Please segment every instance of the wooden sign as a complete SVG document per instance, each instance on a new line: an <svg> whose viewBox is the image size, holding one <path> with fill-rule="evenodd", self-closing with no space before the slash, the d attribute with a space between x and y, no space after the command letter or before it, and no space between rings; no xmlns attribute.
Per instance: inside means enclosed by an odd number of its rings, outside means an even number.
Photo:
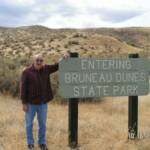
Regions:
<svg viewBox="0 0 150 150"><path fill-rule="evenodd" d="M149 61L146 59L140 58L118 59L105 59L85 58L69 58L62 60L59 64L59 93L62 97L69 98L93 97L108 96L129 96L144 95L148 94L149 90Z"/></svg>

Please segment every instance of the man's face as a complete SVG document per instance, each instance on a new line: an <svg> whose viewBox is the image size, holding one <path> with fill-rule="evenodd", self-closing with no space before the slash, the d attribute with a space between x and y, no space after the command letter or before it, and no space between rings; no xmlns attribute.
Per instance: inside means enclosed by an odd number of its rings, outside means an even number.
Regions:
<svg viewBox="0 0 150 150"><path fill-rule="evenodd" d="M34 67L39 70L40 69L43 67L43 58L41 57L36 57L34 60Z"/></svg>

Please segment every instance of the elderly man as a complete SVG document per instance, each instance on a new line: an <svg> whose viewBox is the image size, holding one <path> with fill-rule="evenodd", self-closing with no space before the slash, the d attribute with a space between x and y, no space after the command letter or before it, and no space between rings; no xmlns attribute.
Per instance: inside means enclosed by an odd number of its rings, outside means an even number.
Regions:
<svg viewBox="0 0 150 150"><path fill-rule="evenodd" d="M49 75L57 71L58 69L58 63L50 64L43 64L43 59L41 55L36 55L33 60L33 63L22 72L21 80L20 85L20 95L22 102L23 106L23 110L25 113L26 132L26 136L27 140L28 150L33 150L34 148L34 142L32 129L33 127L33 122L36 112L37 114L37 118L39 127L38 134L38 143L41 150L48 150L46 143L46 127L47 107L47 103L53 99L53 95L51 87L51 83L50 80ZM59 61L64 58L66 58L70 55L68 54L69 53L65 54L63 58L59 59Z"/></svg>

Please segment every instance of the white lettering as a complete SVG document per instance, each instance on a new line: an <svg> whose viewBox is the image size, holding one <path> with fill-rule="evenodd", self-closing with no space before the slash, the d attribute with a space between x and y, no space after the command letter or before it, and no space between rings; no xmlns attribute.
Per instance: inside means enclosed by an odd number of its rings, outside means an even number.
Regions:
<svg viewBox="0 0 150 150"><path fill-rule="evenodd" d="M76 97L78 97L80 95L79 91L79 87L75 86L73 89L74 95Z"/></svg>

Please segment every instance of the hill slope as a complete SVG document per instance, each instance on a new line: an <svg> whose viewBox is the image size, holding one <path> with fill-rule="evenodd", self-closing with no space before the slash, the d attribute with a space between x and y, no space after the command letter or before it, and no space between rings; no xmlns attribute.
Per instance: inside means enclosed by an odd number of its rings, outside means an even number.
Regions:
<svg viewBox="0 0 150 150"><path fill-rule="evenodd" d="M52 63L58 61L58 58L62 57L62 53L69 51L74 51L78 52L81 57L128 57L128 53L139 53L143 57L150 57L149 43L150 33L150 28L120 28L116 29L110 28L81 29L51 29L41 26L27 26L29 27L8 28L0 27L0 67L0 85L0 92L5 93L9 93L13 95L17 95L19 87L19 81L21 73L24 67L30 63L30 59L34 54L41 53L44 57L45 63ZM53 88L57 96L57 90L58 84L57 77L58 76L54 75L52 80Z"/></svg>
<svg viewBox="0 0 150 150"><path fill-rule="evenodd" d="M99 56L126 55L129 53L136 53L136 52L149 54L150 46L149 42L150 40L150 28L120 28L116 29L110 28L106 28L84 29L51 29L41 26L27 26L29 27L8 28L0 27L0 53L2 56L15 57L26 57L31 56L37 53L41 53L46 56L52 55L57 58L67 51L75 51L79 52L80 56Z"/></svg>

